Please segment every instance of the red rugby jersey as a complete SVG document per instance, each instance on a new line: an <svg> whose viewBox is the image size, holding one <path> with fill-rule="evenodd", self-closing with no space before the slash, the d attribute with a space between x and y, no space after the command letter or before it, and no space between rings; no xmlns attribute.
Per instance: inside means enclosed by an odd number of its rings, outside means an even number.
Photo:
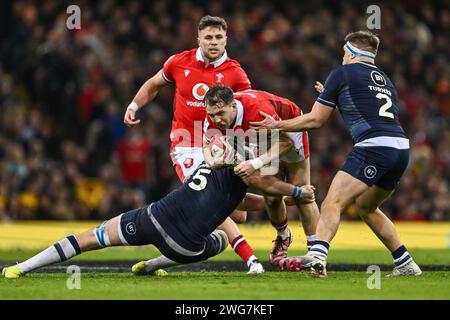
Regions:
<svg viewBox="0 0 450 320"><path fill-rule="evenodd" d="M201 49L197 48L171 56L165 63L162 70L163 76L168 82L175 82L175 93L173 106L174 114L170 138L172 143L172 148L176 146L191 147L202 147L202 128L206 113L203 99L209 87L219 84L221 84L231 87L235 92L245 90L251 88L251 84L246 74L237 61L228 58L226 53L218 60L206 66L201 53Z"/></svg>
<svg viewBox="0 0 450 320"><path fill-rule="evenodd" d="M246 90L239 92L235 92L234 95L237 105L237 115L233 130L241 129L245 131L250 128L249 122L261 121L265 118L258 113L262 111L272 116L277 120L285 120L297 117L302 114L300 108L293 102L288 99L280 97L264 91L254 90ZM209 129L218 129L209 116L207 116L204 127L204 133L207 133ZM211 138L208 134L207 138Z"/></svg>

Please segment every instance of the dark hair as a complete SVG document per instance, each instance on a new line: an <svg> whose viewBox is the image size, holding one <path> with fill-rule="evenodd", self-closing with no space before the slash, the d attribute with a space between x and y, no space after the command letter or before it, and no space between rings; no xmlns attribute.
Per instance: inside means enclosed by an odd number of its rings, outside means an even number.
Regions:
<svg viewBox="0 0 450 320"><path fill-rule="evenodd" d="M232 89L230 87L223 85L217 85L215 86L210 88L205 95L203 100L205 104L205 106L213 106L219 104L223 106L228 105L234 101L234 97Z"/></svg>
<svg viewBox="0 0 450 320"><path fill-rule="evenodd" d="M215 16L211 16L207 15L207 16L202 17L199 23L198 27L198 31L200 31L208 27L215 27L223 29L226 33L227 29L227 24L225 20L223 18Z"/></svg>
<svg viewBox="0 0 450 320"><path fill-rule="evenodd" d="M379 37L375 34L369 31L356 31L358 32L354 32L347 34L344 40L349 42L356 47L362 50L368 51L377 54L377 52L380 41Z"/></svg>

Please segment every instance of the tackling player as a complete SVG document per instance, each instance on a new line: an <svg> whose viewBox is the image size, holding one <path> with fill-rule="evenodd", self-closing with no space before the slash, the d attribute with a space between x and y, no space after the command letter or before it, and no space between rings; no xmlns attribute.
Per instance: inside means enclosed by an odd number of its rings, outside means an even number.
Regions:
<svg viewBox="0 0 450 320"><path fill-rule="evenodd" d="M228 87L219 84L208 91L204 99L208 116L204 126L204 147L208 146L210 140L217 131L228 134L231 128L232 135L236 136L240 133L251 135L249 131L249 122L264 119L258 112L263 111L276 117L280 114L286 118L292 118L301 114L299 107L290 100L262 91L254 90L247 90L235 93ZM310 171L308 138L306 132L297 132L287 135L282 133L279 138L279 153L272 153L275 143L267 154L262 154L258 157L241 163L236 166L235 172L243 178L250 176L257 170L270 163L281 155L280 170L274 174L280 179L296 185L310 184ZM285 204L281 197L270 196L265 194L266 207L271 222L277 231L277 236L269 260L273 266L278 266L280 261L287 256L287 250L292 240L292 236L288 226ZM315 238L315 233L319 214L319 210L315 202L306 204L295 202L300 212L303 226L309 245ZM214 167L215 163L208 152L205 152L205 161ZM262 141L255 139L251 148L262 148Z"/></svg>
<svg viewBox="0 0 450 320"><path fill-rule="evenodd" d="M202 127L206 114L204 105L202 100L209 87L219 83L232 87L235 92L251 88L250 82L246 74L237 61L228 58L225 48L227 41L227 25L224 19L219 17L205 16L200 20L198 28L198 48L182 52L170 57L159 72L143 84L127 109L124 118L124 123L131 127L139 124L140 120L135 119L136 112L155 98L160 89L170 84L175 84L174 111L171 134L170 133L171 145L170 154L178 176L182 182L193 173L203 160L202 147ZM223 227L234 250L249 267L258 270L262 270L262 265L256 261L257 259L252 248L241 234L236 224L231 222ZM262 197L251 194L246 197L247 203L251 206L260 203L262 208ZM231 216L238 221L243 221L242 212L236 212Z"/></svg>
<svg viewBox="0 0 450 320"><path fill-rule="evenodd" d="M394 262L393 276L413 275L418 276L422 273L419 267L413 260L397 234L394 224L379 208L394 190L407 167L409 158L409 141L398 119L398 97L395 87L387 75L373 63L381 40L370 31L359 31L348 34L345 38L344 53L342 65L331 72L323 86L318 82L315 89L321 92L310 113L294 119L279 122L269 115L265 115L265 120L253 124L255 127L288 131L295 131L319 128L327 121L334 109L338 108L353 140L354 148L343 165L334 178L321 208L321 213L316 233L317 239L307 255L287 262L291 266L299 265L309 267L320 276L326 276L326 264L330 242L336 234L339 224L341 211L351 203L355 203L358 213L387 248L391 251Z"/></svg>
<svg viewBox="0 0 450 320"><path fill-rule="evenodd" d="M149 274L164 275L162 268L205 260L222 252L228 246L228 239L224 231L214 230L222 223L229 223L228 216L246 196L247 184L256 184L260 177L254 175L245 181L237 176L230 167L215 170L203 163L180 187L163 198L156 202L144 207L124 213L105 222L96 228L67 237L63 239L27 260L14 266L6 267L2 270L2 275L8 278L18 278L33 270L49 265L67 260L84 252L101 249L106 247L129 245L135 246L153 244L160 250L163 256L148 261L135 264L132 269L135 274ZM297 195L299 190L303 191L298 198L305 202L314 201L314 186L297 187L274 178L265 187L264 191L276 194Z"/></svg>

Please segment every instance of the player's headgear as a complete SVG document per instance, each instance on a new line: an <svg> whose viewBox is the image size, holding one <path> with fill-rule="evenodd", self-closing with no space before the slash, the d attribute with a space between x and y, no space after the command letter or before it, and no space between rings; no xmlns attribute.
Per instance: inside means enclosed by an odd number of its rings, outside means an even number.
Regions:
<svg viewBox="0 0 450 320"><path fill-rule="evenodd" d="M348 34L345 38L346 44L345 42L344 48L354 55L361 57L367 58L374 59L377 53L378 48L380 41L377 35L369 31L359 31L353 32Z"/></svg>
<svg viewBox="0 0 450 320"><path fill-rule="evenodd" d="M354 55L361 57L369 58L374 59L376 55L373 53L368 51L362 50L354 46L348 41L347 41L344 46L344 48Z"/></svg>

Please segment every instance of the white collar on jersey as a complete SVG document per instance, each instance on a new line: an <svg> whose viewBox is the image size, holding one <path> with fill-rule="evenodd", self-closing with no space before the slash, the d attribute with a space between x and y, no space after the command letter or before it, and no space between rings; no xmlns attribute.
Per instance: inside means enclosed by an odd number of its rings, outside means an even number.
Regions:
<svg viewBox="0 0 450 320"><path fill-rule="evenodd" d="M243 121L244 112L244 108L242 103L238 100L235 99L237 110L237 114L235 123L234 128L237 126L241 126Z"/></svg>
<svg viewBox="0 0 450 320"><path fill-rule="evenodd" d="M358 61L354 63L358 63L369 66L370 67L378 69L379 68L375 65L370 63L367 63L362 61Z"/></svg>
<svg viewBox="0 0 450 320"><path fill-rule="evenodd" d="M226 60L228 58L226 50L225 50L223 55L220 58L213 62L211 62L215 68L216 68L223 64ZM196 52L196 60L199 61L205 62L203 57L201 48L199 47Z"/></svg>

